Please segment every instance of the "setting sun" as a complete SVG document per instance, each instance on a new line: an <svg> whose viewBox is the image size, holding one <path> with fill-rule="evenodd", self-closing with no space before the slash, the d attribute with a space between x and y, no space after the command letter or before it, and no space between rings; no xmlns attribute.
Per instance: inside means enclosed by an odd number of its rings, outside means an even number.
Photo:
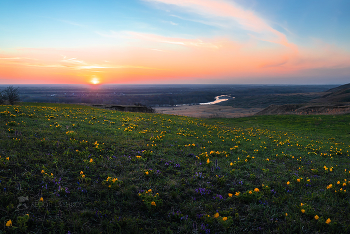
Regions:
<svg viewBox="0 0 350 234"><path fill-rule="evenodd" d="M100 79L97 77L92 77L92 80L91 78L90 83L95 85L100 84Z"/></svg>

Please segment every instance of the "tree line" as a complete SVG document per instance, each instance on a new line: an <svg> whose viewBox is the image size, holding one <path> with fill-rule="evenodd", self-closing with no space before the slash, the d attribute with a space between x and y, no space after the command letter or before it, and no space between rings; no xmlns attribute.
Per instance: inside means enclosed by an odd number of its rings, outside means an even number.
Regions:
<svg viewBox="0 0 350 234"><path fill-rule="evenodd" d="M15 103L16 102L20 100L19 95L18 88L14 88L13 86L9 86L4 90L0 91L0 104L4 104L7 100L9 104L14 105Z"/></svg>

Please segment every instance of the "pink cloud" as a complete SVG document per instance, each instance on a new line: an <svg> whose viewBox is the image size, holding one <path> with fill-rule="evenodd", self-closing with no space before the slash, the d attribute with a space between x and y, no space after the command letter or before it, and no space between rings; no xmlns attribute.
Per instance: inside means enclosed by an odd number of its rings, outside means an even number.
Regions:
<svg viewBox="0 0 350 234"><path fill-rule="evenodd" d="M202 15L206 17L213 17L229 19L233 20L237 22L241 25L243 29L251 31L260 34L259 39L266 41L283 45L290 48L295 51L297 51L297 46L289 42L284 34L276 30L269 25L264 19L260 17L252 11L246 10L234 3L222 0L145 0L145 1L162 3L174 5L186 8L192 12Z"/></svg>

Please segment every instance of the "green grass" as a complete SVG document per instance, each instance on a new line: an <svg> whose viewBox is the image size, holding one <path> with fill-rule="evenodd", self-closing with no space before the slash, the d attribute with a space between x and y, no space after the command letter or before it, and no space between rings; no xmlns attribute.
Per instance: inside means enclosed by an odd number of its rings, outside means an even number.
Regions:
<svg viewBox="0 0 350 234"><path fill-rule="evenodd" d="M0 106L0 201L1 221L0 233L210 233L300 233L349 233L350 205L349 201L350 171L349 149L350 115L324 116L261 116L233 119L202 119L158 114L126 113L76 105L65 105L25 103L18 106ZM18 197L29 197L24 201L20 202Z"/></svg>

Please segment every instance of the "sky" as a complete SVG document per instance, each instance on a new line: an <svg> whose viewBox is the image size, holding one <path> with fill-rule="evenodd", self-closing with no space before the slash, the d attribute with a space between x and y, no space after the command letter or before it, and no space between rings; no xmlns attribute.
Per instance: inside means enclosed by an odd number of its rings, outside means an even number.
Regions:
<svg viewBox="0 0 350 234"><path fill-rule="evenodd" d="M350 0L98 0L61 0L57 1L37 0L0 0L0 84L344 84L350 81Z"/></svg>

